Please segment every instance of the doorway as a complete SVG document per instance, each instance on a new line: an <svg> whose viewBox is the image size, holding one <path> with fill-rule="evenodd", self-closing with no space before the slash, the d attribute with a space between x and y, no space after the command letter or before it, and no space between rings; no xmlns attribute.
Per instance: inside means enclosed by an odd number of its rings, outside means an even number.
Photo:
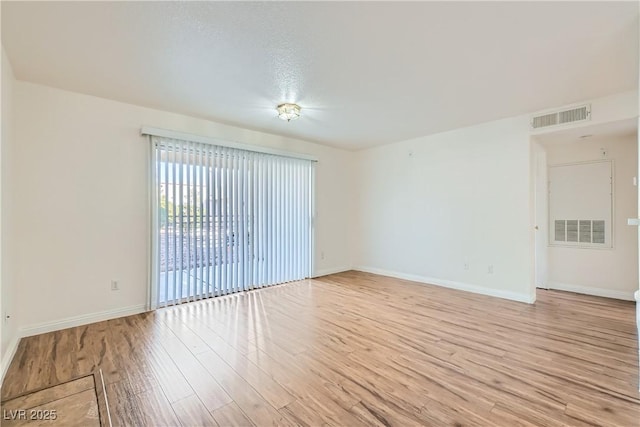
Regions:
<svg viewBox="0 0 640 427"><path fill-rule="evenodd" d="M638 161L637 122L632 119L554 131L531 139L535 162L535 220L537 224L535 250L535 283L537 287L633 301L633 294L638 286L638 231L627 226L627 218L636 218L638 211L638 191L637 187Z"/></svg>
<svg viewBox="0 0 640 427"><path fill-rule="evenodd" d="M208 298L307 278L311 276L313 231L312 226L314 161L306 160L196 142L152 136L152 187L153 205L151 308Z"/></svg>

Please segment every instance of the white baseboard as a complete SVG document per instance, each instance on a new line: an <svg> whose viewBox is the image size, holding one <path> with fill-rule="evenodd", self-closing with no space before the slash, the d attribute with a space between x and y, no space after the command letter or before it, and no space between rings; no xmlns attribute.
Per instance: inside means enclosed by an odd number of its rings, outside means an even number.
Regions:
<svg viewBox="0 0 640 427"><path fill-rule="evenodd" d="M333 274L339 273L352 270L352 268L350 267L341 267L339 268L325 269L316 271L312 278L315 278L328 275Z"/></svg>
<svg viewBox="0 0 640 427"><path fill-rule="evenodd" d="M403 273L364 266L353 267L354 270L413 281L419 283L433 285L480 294L490 296L531 304L535 302L535 295L499 290L476 285L436 278Z"/></svg>
<svg viewBox="0 0 640 427"><path fill-rule="evenodd" d="M16 337L12 340L1 362L1 368L0 385L2 384L7 370L15 354L21 338L55 331L68 328L97 322L141 313L146 311L146 305L142 304L128 307L71 317L56 321L43 323L21 328L17 332Z"/></svg>
<svg viewBox="0 0 640 427"><path fill-rule="evenodd" d="M54 331L83 325L111 319L137 314L147 311L146 304L132 306L76 316L56 321L42 323L21 328L20 333L20 337L26 337Z"/></svg>
<svg viewBox="0 0 640 427"><path fill-rule="evenodd" d="M547 285L549 289L565 291L589 295L610 298L623 300L634 301L634 291L622 291L599 288L589 287L578 285L549 281Z"/></svg>
<svg viewBox="0 0 640 427"><path fill-rule="evenodd" d="M18 347L21 337L18 335L12 339L8 346L7 350L2 358L1 362L0 389L6 373L10 364L14 357Z"/></svg>

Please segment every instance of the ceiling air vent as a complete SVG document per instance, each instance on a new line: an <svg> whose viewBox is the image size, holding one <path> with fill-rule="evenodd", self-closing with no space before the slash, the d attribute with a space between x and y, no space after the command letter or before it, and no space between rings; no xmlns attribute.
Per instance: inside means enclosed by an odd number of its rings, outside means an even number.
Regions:
<svg viewBox="0 0 640 427"><path fill-rule="evenodd" d="M591 116L591 105L584 105L581 106L549 113L546 113L542 115L534 116L531 121L531 125L532 129L536 129L567 124L572 123L590 120Z"/></svg>

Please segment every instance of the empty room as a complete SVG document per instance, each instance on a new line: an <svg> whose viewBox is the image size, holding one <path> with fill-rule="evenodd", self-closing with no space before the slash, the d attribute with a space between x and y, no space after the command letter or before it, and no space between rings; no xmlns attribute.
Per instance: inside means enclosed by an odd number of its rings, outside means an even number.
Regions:
<svg viewBox="0 0 640 427"><path fill-rule="evenodd" d="M563 426L640 426L638 128L639 124L640 4L636 2L409 2L1 1L0 238L0 424L4 426Z"/></svg>

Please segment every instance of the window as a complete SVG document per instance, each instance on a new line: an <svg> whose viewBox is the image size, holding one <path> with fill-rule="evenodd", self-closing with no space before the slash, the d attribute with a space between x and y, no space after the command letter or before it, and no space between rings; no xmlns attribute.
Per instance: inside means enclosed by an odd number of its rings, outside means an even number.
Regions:
<svg viewBox="0 0 640 427"><path fill-rule="evenodd" d="M152 140L154 163L152 191L154 196L153 245L154 254L153 267L152 306L156 307L220 295L307 278L311 276L313 177L313 161L155 136Z"/></svg>

